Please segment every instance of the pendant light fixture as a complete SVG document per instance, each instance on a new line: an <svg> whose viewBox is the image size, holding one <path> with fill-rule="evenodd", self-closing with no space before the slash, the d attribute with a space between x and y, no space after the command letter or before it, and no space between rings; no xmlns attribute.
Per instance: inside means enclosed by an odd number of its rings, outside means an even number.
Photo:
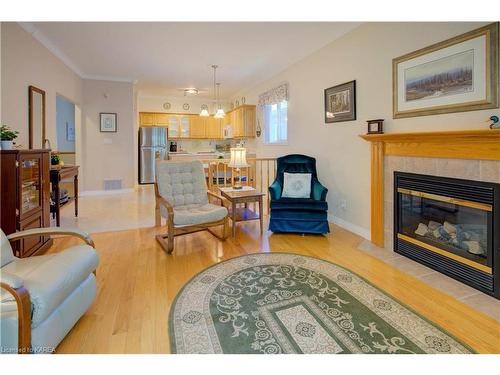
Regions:
<svg viewBox="0 0 500 375"><path fill-rule="evenodd" d="M207 108L203 107L202 108L202 109L199 115L199 116L204 117L209 117L209 113Z"/></svg>
<svg viewBox="0 0 500 375"><path fill-rule="evenodd" d="M213 71L213 83L214 95L215 111L214 118L221 118L225 117L225 113L221 106L219 102L220 84L221 83L217 83L216 74L216 70L218 67L218 65L212 65ZM202 117L208 117L209 115L208 109L204 108L203 108L199 115Z"/></svg>
<svg viewBox="0 0 500 375"><path fill-rule="evenodd" d="M219 102L220 88L220 83L216 83L217 89L217 101L216 99L217 106L217 110L214 116L216 118L223 118L225 117L225 113L221 106Z"/></svg>

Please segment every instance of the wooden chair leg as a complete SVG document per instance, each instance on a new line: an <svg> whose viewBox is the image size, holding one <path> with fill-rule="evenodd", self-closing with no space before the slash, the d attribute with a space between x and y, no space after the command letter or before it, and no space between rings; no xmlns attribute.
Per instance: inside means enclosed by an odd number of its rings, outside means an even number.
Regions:
<svg viewBox="0 0 500 375"><path fill-rule="evenodd" d="M224 220L223 229L223 240L226 240L229 234L229 216L226 216Z"/></svg>
<svg viewBox="0 0 500 375"><path fill-rule="evenodd" d="M167 253L170 254L173 252L174 248L174 236L175 236L174 232L174 228L173 217L169 216L169 218L167 222L168 227L167 236L168 234L167 243Z"/></svg>
<svg viewBox="0 0 500 375"><path fill-rule="evenodd" d="M157 241L165 252L167 252L167 254L171 254L173 252L174 248L174 236L171 236L171 238L168 234L165 234L161 235L157 235L156 238Z"/></svg>
<svg viewBox="0 0 500 375"><path fill-rule="evenodd" d="M161 217L160 208L158 207L156 208L155 209L155 225L157 226L161 226Z"/></svg>
<svg viewBox="0 0 500 375"><path fill-rule="evenodd" d="M173 235L169 235L167 239L167 253L170 254L173 252L174 248L174 237Z"/></svg>

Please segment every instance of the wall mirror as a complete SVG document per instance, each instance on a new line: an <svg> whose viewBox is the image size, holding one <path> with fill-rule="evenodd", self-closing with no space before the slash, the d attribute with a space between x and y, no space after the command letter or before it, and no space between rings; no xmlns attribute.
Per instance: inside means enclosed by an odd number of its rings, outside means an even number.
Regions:
<svg viewBox="0 0 500 375"><path fill-rule="evenodd" d="M42 149L43 147L46 136L45 101L45 91L42 90L33 86L29 86L29 149Z"/></svg>

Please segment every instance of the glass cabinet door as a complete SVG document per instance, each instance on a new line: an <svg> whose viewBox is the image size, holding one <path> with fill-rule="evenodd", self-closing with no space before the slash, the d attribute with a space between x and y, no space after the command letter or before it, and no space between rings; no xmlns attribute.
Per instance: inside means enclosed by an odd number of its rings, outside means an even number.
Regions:
<svg viewBox="0 0 500 375"><path fill-rule="evenodd" d="M190 135L190 121L189 117L185 116L182 116L180 122L181 137L189 137Z"/></svg>
<svg viewBox="0 0 500 375"><path fill-rule="evenodd" d="M35 157L29 157L20 159L19 167L21 190L20 215L21 217L29 212L36 209L41 208L41 158Z"/></svg>
<svg viewBox="0 0 500 375"><path fill-rule="evenodd" d="M179 137L179 127L178 120L177 116L173 115L171 116L169 116L168 123L168 134L170 138L174 138Z"/></svg>

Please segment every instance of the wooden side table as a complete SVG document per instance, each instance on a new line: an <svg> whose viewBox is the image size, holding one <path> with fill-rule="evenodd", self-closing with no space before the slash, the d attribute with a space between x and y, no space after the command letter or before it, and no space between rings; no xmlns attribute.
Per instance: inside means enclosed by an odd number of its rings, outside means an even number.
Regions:
<svg viewBox="0 0 500 375"><path fill-rule="evenodd" d="M57 166L52 166L50 170L50 181L52 185L52 190L55 196L55 206L56 222L56 226L60 226L60 190L59 183L63 180L73 178L74 186L75 217L79 216L78 215L78 174L79 166L65 166L61 167Z"/></svg>
<svg viewBox="0 0 500 375"><path fill-rule="evenodd" d="M260 220L260 232L263 233L263 199L265 193L259 192L255 189L244 188L244 190L235 190L231 188L219 188L221 195L231 203L231 206L229 214L232 221L232 237L234 238L236 234L236 223L241 221L256 220ZM259 213L255 212L249 209L246 205L251 202L257 202L259 206ZM241 203L245 203L245 208L238 207L236 206Z"/></svg>

